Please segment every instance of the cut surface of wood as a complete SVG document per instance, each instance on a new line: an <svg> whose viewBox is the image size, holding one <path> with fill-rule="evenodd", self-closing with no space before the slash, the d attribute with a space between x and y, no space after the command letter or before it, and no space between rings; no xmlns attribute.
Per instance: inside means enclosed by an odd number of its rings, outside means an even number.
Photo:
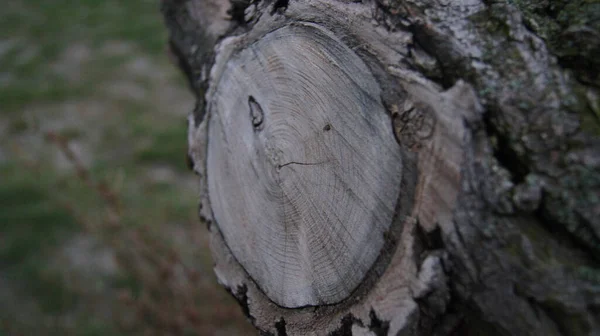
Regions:
<svg viewBox="0 0 600 336"><path fill-rule="evenodd" d="M361 282L378 257L384 245L384 234L392 224L401 188L402 168L401 148L394 139L391 120L380 100L381 90L369 69L357 55L326 29L310 23L294 23L271 31L258 40L231 53L217 81L209 109L209 140L207 150L208 193L214 218L234 256L268 297L282 307L296 307L337 303L348 297Z"/></svg>

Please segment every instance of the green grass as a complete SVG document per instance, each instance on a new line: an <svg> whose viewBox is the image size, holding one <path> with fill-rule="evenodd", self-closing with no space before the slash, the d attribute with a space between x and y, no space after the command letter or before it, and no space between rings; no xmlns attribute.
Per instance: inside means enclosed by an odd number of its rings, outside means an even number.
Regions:
<svg viewBox="0 0 600 336"><path fill-rule="evenodd" d="M135 155L137 162L145 164L165 164L182 171L188 171L185 161L187 150L187 129L183 123L181 124L173 125L167 128L154 132L150 143L142 149L138 150Z"/></svg>
<svg viewBox="0 0 600 336"><path fill-rule="evenodd" d="M59 246L77 227L75 220L69 213L61 209L54 200L52 194L47 188L45 177L32 173L24 173L22 168L6 165L0 167L0 175L4 178L0 188L0 223L2 223L2 244L0 244L0 258L4 267L8 272L7 277L36 297L43 311L49 313L60 313L73 306L76 296L67 289L58 275L46 267L48 260L44 257L46 252Z"/></svg>
<svg viewBox="0 0 600 336"><path fill-rule="evenodd" d="M121 274L113 279L111 284L112 288L128 290L130 294L131 292L132 297L137 299L140 295L143 286L139 280L129 274Z"/></svg>
<svg viewBox="0 0 600 336"><path fill-rule="evenodd" d="M77 43L89 46L94 52L108 41L122 41L130 43L139 48L141 53L148 55L157 55L163 53L166 43L166 30L160 17L158 1L152 0L105 1L87 0L24 0L22 1L11 1L3 7L3 12L0 16L0 40L13 41L13 47L0 58L0 68L7 69L14 79L11 85L0 89L0 99L3 111L16 111L29 103L42 101L55 102L93 92L93 83L84 83L75 88L48 66L58 60L65 47ZM110 63L94 68L104 72Z"/></svg>
<svg viewBox="0 0 600 336"><path fill-rule="evenodd" d="M79 333L77 335L86 336L119 336L124 334L119 332L112 327L100 322L96 321L85 321L82 323L80 323L77 329Z"/></svg>
<svg viewBox="0 0 600 336"><path fill-rule="evenodd" d="M127 164L134 166L142 166L164 165L169 166L181 173L190 174L186 164L187 146L187 126L184 118L164 114L150 113L153 107L142 103L135 103L127 102L127 112L123 114L120 124L128 130L126 136L115 134L115 129L108 128L105 137L107 142L114 141L118 143L127 140L133 145L132 161Z"/></svg>
<svg viewBox="0 0 600 336"><path fill-rule="evenodd" d="M52 58L57 56L61 49L61 45L52 42L62 41L66 44L76 41L84 41L98 45L104 41L110 40L131 41L143 48L145 53L155 54L164 48L164 42L166 34L159 11L159 2L154 0L101 1L91 0L29 0L25 1L14 1L4 7L5 13L0 20L0 37L26 36L41 43L42 55L46 58Z"/></svg>
<svg viewBox="0 0 600 336"><path fill-rule="evenodd" d="M13 166L0 167L0 173L3 177L3 182L0 186L0 222L3 223L2 228L5 233L6 242L0 246L0 255L3 261L10 263L19 263L46 247L55 245L59 243L59 238L64 231L71 231L78 226L73 217L64 210L61 210L51 194L46 188L44 177L32 172L24 172L22 168Z"/></svg>

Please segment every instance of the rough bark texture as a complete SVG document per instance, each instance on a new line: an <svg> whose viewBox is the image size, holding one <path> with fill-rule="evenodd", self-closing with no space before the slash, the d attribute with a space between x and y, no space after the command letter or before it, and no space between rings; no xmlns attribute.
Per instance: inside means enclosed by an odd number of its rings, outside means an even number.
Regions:
<svg viewBox="0 0 600 336"><path fill-rule="evenodd" d="M171 47L197 96L198 104L189 119L189 152L194 169L200 176L201 215L209 224L217 278L239 301L250 320L267 335L600 335L600 96L599 89L600 7L597 1L535 1L423 0L403 1L279 0L275 1L163 0L162 7L170 33ZM227 64L248 46L248 41L259 41L270 32L297 24L310 24L332 34L364 62L380 87L382 102L402 155L402 192L397 205L399 210L385 235L382 251L357 288L340 302L295 308L281 308L231 251L231 245L214 216L207 173L207 153L212 135L210 128L217 85ZM255 109L245 92L245 117Z"/></svg>

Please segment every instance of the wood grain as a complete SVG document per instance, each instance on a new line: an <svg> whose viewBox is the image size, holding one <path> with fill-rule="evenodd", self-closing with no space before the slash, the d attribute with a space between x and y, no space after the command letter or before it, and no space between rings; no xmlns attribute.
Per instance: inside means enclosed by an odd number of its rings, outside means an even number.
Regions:
<svg viewBox="0 0 600 336"><path fill-rule="evenodd" d="M232 54L218 80L209 108L209 136L207 164L208 193L214 218L234 256L268 297L285 308L337 303L348 297L360 283L379 255L384 243L384 233L390 228L401 187L402 169L401 150L394 138L390 119L380 101L380 88L367 67L355 53L325 29L309 23L297 23L274 30L248 46Z"/></svg>

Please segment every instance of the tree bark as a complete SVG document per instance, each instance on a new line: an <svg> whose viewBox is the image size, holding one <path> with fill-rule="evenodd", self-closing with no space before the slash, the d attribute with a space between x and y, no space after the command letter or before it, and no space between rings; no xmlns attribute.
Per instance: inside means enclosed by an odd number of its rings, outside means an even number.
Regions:
<svg viewBox="0 0 600 336"><path fill-rule="evenodd" d="M236 297L250 321L266 335L600 335L600 64L600 4L595 1L553 1L407 0L348 1L338 0L162 0L162 9L170 35L170 46L197 97L197 106L189 118L189 162L200 177L200 215L208 225L218 281Z"/></svg>

